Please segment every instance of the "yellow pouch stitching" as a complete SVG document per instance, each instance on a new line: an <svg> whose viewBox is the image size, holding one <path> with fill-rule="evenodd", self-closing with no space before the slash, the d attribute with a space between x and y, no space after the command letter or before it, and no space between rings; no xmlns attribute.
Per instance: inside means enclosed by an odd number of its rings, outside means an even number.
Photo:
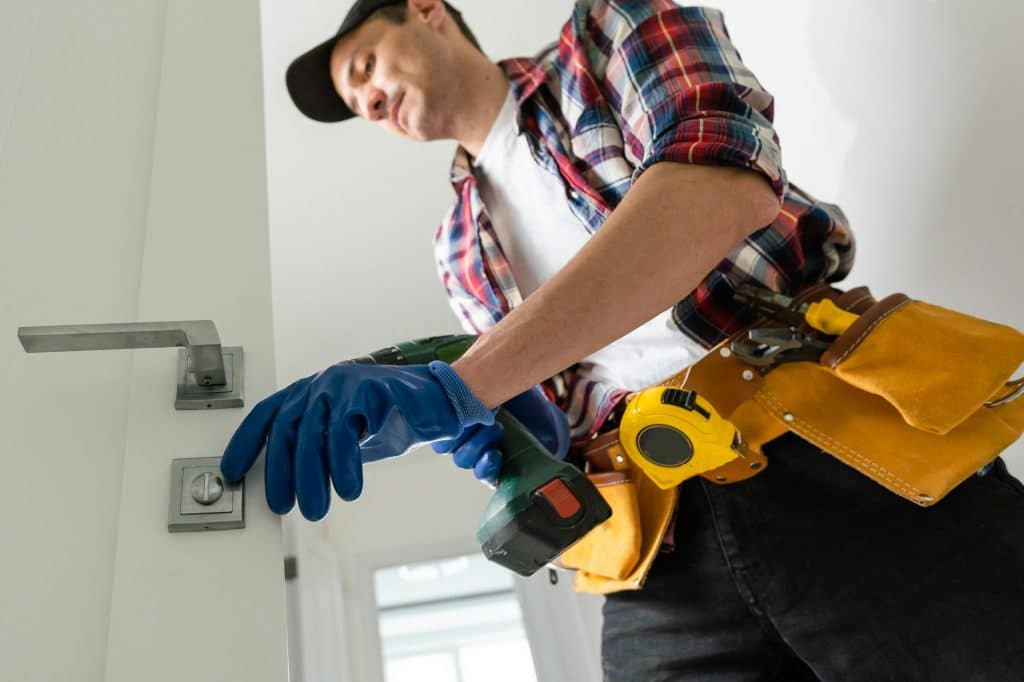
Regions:
<svg viewBox="0 0 1024 682"><path fill-rule="evenodd" d="M807 432L852 458L866 468L872 470L891 484L911 496L921 497L922 492L892 472L879 465L855 450L821 432L805 421L798 419L794 416L794 422L785 422L792 427L798 424L802 425ZM762 389L754 398L774 416L779 417L781 412L785 412L785 408L779 399L767 391Z"/></svg>
<svg viewBox="0 0 1024 682"><path fill-rule="evenodd" d="M888 317L912 301L912 299L909 299L895 306L877 319L866 328L862 333L847 349L841 356L834 361L831 365L833 369L839 364L851 353L857 348L863 340L874 328Z"/></svg>
<svg viewBox="0 0 1024 682"><path fill-rule="evenodd" d="M625 480L613 481L611 482L595 484L595 487L599 488L605 488L617 486L621 485L632 484L634 481L627 479Z"/></svg>

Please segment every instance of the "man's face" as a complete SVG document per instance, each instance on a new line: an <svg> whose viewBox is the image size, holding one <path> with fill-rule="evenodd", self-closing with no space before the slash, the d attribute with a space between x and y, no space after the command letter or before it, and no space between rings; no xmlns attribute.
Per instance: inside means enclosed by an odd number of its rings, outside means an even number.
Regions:
<svg viewBox="0 0 1024 682"><path fill-rule="evenodd" d="M338 93L358 116L377 123L390 132L413 140L431 140L451 136L452 106L457 85L451 46L437 28L438 18L417 13L410 7L405 22L400 25L379 17L371 18L357 29L338 41L332 53L330 65L332 78Z"/></svg>

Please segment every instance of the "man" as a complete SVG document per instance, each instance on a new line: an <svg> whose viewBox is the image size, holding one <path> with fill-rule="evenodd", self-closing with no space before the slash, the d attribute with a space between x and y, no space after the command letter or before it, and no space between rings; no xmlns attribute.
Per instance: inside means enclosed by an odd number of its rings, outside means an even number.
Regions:
<svg viewBox="0 0 1024 682"><path fill-rule="evenodd" d="M742 63L716 10L680 7L669 0L579 0L554 47L537 58L490 62L455 9L441 0L359 0L335 36L294 61L286 78L294 102L309 117L329 123L359 116L409 140L455 139L459 144L451 174L457 200L435 237L438 270L456 315L479 339L459 361L418 367L337 365L298 381L255 406L230 442L221 468L231 480L242 477L267 441L267 503L281 514L298 502L305 517L319 520L328 510L331 484L346 501L360 495L363 462L400 454L427 441L455 451L455 462L490 480L501 466L493 413L500 404L520 410L537 430L549 433L565 418L531 388L542 383L564 410L577 443L600 431L629 392L654 384L699 359L712 346L752 320L731 292L744 281L785 293L844 278L853 263L853 239L841 210L807 195L786 179L772 120L772 99ZM602 662L608 680L759 679L1016 679L1024 668L1021 632L1024 553L1014 530L1024 527L1024 494L1000 462L992 475L970 479L933 510L916 509L790 433L764 448L773 465L749 482L717 488L695 478L680 486L673 551L658 557L642 590L609 595L605 608Z"/></svg>

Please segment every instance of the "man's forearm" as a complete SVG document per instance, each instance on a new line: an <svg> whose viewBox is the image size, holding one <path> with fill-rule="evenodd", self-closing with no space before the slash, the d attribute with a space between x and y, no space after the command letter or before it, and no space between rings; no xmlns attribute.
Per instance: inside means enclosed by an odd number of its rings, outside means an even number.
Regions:
<svg viewBox="0 0 1024 682"><path fill-rule="evenodd" d="M644 172L598 233L554 276L475 343L453 367L485 405L493 407L553 375L626 334L687 296L746 236L773 221L780 205L766 179L752 171L731 167L700 166L662 162Z"/></svg>

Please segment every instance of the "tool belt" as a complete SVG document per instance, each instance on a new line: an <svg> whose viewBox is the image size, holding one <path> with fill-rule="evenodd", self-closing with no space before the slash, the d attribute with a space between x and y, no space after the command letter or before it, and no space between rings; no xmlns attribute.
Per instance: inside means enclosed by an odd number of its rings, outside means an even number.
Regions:
<svg viewBox="0 0 1024 682"><path fill-rule="evenodd" d="M865 286L845 292L822 284L804 291L794 300L810 302L828 298L841 309L860 316L838 336L828 336L807 325L794 327L763 317L709 351L703 359L660 384L695 390L736 426L746 442L748 455L702 475L707 481L725 486L759 474L768 464L761 451L764 444L791 431L895 493L920 506L930 506L991 461L1024 433L1024 379L1011 380L1024 358L1024 335L1011 328L896 294L877 302ZM641 588L672 518L677 490L661 490L626 457L615 430L602 434L583 449L588 475L612 508L613 516L562 555L559 564L576 570L574 590L600 594ZM772 329L777 333L797 331L818 353L796 353L766 367L754 367L735 350L757 330Z"/></svg>

